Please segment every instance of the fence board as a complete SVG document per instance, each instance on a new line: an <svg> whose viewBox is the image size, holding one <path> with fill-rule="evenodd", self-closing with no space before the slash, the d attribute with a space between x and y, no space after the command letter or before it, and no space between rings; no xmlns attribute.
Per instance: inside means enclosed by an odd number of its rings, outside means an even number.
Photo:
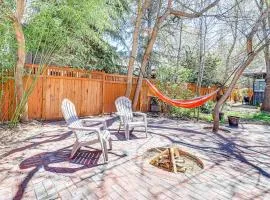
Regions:
<svg viewBox="0 0 270 200"><path fill-rule="evenodd" d="M97 81L93 80L82 80L82 84L81 91L82 89L81 96L81 102L79 103L80 107L80 115L83 116L91 115L96 115L102 113L102 82Z"/></svg>
<svg viewBox="0 0 270 200"><path fill-rule="evenodd" d="M41 119L42 115L42 93L43 77L39 78L35 84L32 92L28 99L28 115L29 115L31 119ZM29 88L33 82L33 77L25 77L24 79L24 83L26 86L26 88Z"/></svg>
<svg viewBox="0 0 270 200"><path fill-rule="evenodd" d="M1 108L0 113L1 121L5 121L9 119L9 115L10 101L11 101L10 98L10 94L9 89L10 83L11 81L9 80L6 82L2 85L1 84L0 95L1 93L0 99L1 101L0 106L0 110Z"/></svg>

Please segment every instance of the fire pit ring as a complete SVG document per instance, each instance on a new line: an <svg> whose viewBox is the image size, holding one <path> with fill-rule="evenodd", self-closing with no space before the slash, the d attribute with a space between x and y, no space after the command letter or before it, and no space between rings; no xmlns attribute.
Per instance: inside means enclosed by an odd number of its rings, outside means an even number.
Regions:
<svg viewBox="0 0 270 200"><path fill-rule="evenodd" d="M148 159L150 156L149 163L152 165L163 170L170 172L177 173L181 172L182 173L195 173L203 169L204 165L202 161L196 156L195 156L188 152L183 150L178 147L174 146L169 146L171 147L158 147L150 149L147 151L147 155Z"/></svg>

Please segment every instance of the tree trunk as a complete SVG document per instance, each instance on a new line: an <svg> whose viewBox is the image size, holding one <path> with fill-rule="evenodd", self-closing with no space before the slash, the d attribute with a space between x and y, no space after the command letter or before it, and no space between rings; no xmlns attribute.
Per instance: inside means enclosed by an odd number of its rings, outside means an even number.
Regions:
<svg viewBox="0 0 270 200"><path fill-rule="evenodd" d="M236 44L237 38L238 22L238 10L239 9L235 8L235 12L236 18L234 26L232 24L231 28L233 33L233 41L232 45L229 50L225 63L225 67L224 80L229 76L229 72L230 60L231 56Z"/></svg>
<svg viewBox="0 0 270 200"><path fill-rule="evenodd" d="M177 68L179 68L180 62L181 51L182 45L182 39L183 25L183 21L184 20L180 19L180 24L179 39L178 53L177 56Z"/></svg>
<svg viewBox="0 0 270 200"><path fill-rule="evenodd" d="M267 43L267 44L264 50L264 54L266 66L266 76L265 80L266 84L264 94L264 99L262 105L261 110L265 111L270 112L270 59L269 48L270 46L268 42ZM267 30L263 31L266 32L266 31ZM267 36L267 33L266 34Z"/></svg>
<svg viewBox="0 0 270 200"><path fill-rule="evenodd" d="M138 1L137 14L133 36L132 48L129 61L128 68L127 86L125 96L129 98L131 94L132 86L132 80L134 68L134 64L137 53L138 45L139 32L142 20L142 18L145 8L148 7L149 1L150 0L145 0L144 4L141 0ZM143 3L143 7L142 5Z"/></svg>
<svg viewBox="0 0 270 200"><path fill-rule="evenodd" d="M143 76L145 73L147 64L149 60L151 53L153 49L154 44L156 40L158 32L159 29L161 24L169 14L169 12L166 12L165 14L157 19L152 32L151 37L149 41L145 51L143 57L141 65L141 71L139 76L133 101L133 108L135 111L139 98L140 91L142 86Z"/></svg>
<svg viewBox="0 0 270 200"><path fill-rule="evenodd" d="M270 49L270 45L268 39L269 35L268 37L267 29L269 29L270 25L270 16L268 13L267 21L264 19L262 22L262 26L264 37L266 44L266 46L264 50L264 55L266 67L266 75L265 80L266 84L264 94L264 99L262 105L261 110L265 111L270 112L270 55L269 51ZM266 1L265 2L268 9L269 7L268 2ZM263 1L261 1L261 4L263 4Z"/></svg>
<svg viewBox="0 0 270 200"><path fill-rule="evenodd" d="M15 86L17 105L15 106L21 106L20 104L22 103L24 94L23 80L23 76L25 60L26 53L25 50L25 40L21 22L23 17L25 2L24 0L17 0L16 8L16 12L12 19L13 19L13 26L16 34L17 48L17 61L16 65L14 79L15 77ZM26 103L21 111L22 116L21 119L23 121L28 121L28 111L27 100Z"/></svg>
<svg viewBox="0 0 270 200"><path fill-rule="evenodd" d="M177 57L175 71L175 75L174 82L176 83L178 82L178 78L177 73L179 71L180 67L180 59L181 55L182 43L183 25L183 21L184 20L180 19L180 23L179 38L179 43Z"/></svg>
<svg viewBox="0 0 270 200"><path fill-rule="evenodd" d="M218 132L219 128L219 115L220 109L223 104L228 98L231 94L231 93L235 86L238 80L246 68L254 59L257 54L261 51L262 51L264 46L262 46L255 52L249 53L248 56L245 61L241 64L233 77L233 78L229 86L224 94L217 102L214 109L213 114L213 131L214 133Z"/></svg>
<svg viewBox="0 0 270 200"><path fill-rule="evenodd" d="M270 112L270 72L267 72L266 79L265 77L266 84L264 94L264 99L262 105L261 110L264 111Z"/></svg>
<svg viewBox="0 0 270 200"><path fill-rule="evenodd" d="M200 18L199 36L199 67L197 79L196 88L196 95L199 96L200 94L202 81L204 68L204 53L205 47L204 49L205 42L203 38L205 38L203 28L204 30L203 23L203 18ZM197 107L195 112L197 112L196 117L198 122L199 119L200 107Z"/></svg>
<svg viewBox="0 0 270 200"><path fill-rule="evenodd" d="M205 61L205 49L206 31L206 22L204 25L203 20L205 19L201 18L200 21L200 28L199 41L200 45L199 50L199 69L196 86L196 92L198 96L199 96L202 83L204 73Z"/></svg>

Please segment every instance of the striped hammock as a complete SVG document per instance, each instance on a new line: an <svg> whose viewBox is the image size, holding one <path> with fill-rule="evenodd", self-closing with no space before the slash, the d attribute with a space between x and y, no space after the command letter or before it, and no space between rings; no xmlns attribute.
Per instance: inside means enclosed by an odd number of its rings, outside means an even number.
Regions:
<svg viewBox="0 0 270 200"><path fill-rule="evenodd" d="M212 98L219 90L219 89L216 90L206 95L198 97L188 100L186 100L172 99L162 94L150 81L146 79L146 82L147 84L150 88L154 95L164 102L168 104L176 107L189 108L195 108L201 106Z"/></svg>

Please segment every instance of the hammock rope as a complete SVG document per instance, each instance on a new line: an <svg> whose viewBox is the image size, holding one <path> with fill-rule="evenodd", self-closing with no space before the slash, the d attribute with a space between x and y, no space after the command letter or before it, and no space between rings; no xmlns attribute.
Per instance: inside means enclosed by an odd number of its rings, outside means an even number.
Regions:
<svg viewBox="0 0 270 200"><path fill-rule="evenodd" d="M172 99L163 94L157 89L155 85L154 85L147 79L145 79L147 84L150 88L153 94L161 100L166 103L173 106L185 108L194 108L202 106L202 105L208 101L214 96L216 95L216 94L220 89L220 88L206 95L198 97L188 100L186 100Z"/></svg>

